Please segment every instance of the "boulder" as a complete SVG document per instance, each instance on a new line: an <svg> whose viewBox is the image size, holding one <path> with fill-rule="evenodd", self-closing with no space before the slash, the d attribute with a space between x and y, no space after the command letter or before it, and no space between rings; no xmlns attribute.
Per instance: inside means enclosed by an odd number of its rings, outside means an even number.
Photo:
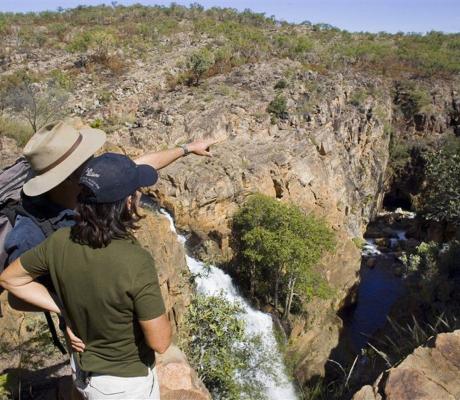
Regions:
<svg viewBox="0 0 460 400"><path fill-rule="evenodd" d="M366 385L354 395L353 400L380 400L383 398L382 397L379 393L375 391L373 387L369 385Z"/></svg>
<svg viewBox="0 0 460 400"><path fill-rule="evenodd" d="M375 267L376 263L376 259L372 257L370 258L368 258L366 262L366 266L371 269Z"/></svg>
<svg viewBox="0 0 460 400"><path fill-rule="evenodd" d="M167 351L161 355L157 355L157 372L160 385L160 394L162 400L211 400L210 394L189 364L185 355L177 346L171 345Z"/></svg>
<svg viewBox="0 0 460 400"><path fill-rule="evenodd" d="M396 367L389 370L384 377L379 377L372 387L367 385L354 395L353 400L375 400L383 398L387 400L460 400L460 329L450 333L443 333L438 335L433 343L426 346L419 347L400 364ZM378 387L378 393L374 390Z"/></svg>

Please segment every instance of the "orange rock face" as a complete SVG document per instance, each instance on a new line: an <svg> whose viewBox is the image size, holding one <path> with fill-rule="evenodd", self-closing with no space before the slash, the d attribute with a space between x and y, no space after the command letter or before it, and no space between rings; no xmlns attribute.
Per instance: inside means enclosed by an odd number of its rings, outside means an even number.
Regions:
<svg viewBox="0 0 460 400"><path fill-rule="evenodd" d="M185 356L176 346L172 346L163 354L158 356L157 371L160 384L161 400L211 400L211 396L193 369L189 365Z"/></svg>
<svg viewBox="0 0 460 400"><path fill-rule="evenodd" d="M379 400L383 397L387 400L456 400L460 398L460 329L450 333L444 333L437 336L433 347L419 347L398 366L389 370L386 380L379 378L372 387L367 385L354 395L353 400Z"/></svg>

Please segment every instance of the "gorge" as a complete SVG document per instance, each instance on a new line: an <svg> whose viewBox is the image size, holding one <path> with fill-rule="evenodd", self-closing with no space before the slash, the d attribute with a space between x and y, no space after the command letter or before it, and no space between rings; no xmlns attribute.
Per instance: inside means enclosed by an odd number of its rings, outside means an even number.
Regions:
<svg viewBox="0 0 460 400"><path fill-rule="evenodd" d="M447 243L459 238L457 224L396 212L396 208L418 212L426 191L426 151L439 151L443 142L453 149L460 134L460 95L458 35L430 34L423 36L352 33L325 26L284 24L254 13L241 13L227 9L204 10L177 6L167 7L90 7L43 15L4 15L0 33L5 45L0 51L0 91L3 107L0 122L0 167L14 162L31 133L22 111L7 103L27 76L37 94L45 99L51 87L67 93L63 109L54 114L81 118L86 124L105 130L109 135L104 151L120 152L135 157L147 151L162 150L206 136L221 140L211 148L212 158L189 155L160 171L160 181L144 193L170 213L179 232L187 237L187 254L163 215L149 212L136 236L155 257L162 291L176 336L184 329L184 316L197 293L208 293L224 283L228 296L248 295L244 283L237 290L231 285L229 275L239 282L231 262L236 258L232 228L233 217L253 193L261 193L283 203L294 203L305 213L321 218L334 233L336 248L323 256L315 269L325 280L332 294L327 298L311 297L301 312L294 310L283 324L287 343L282 355L299 389L299 398L315 399L312 388L347 379L342 399L348 399L364 385L376 399L383 394L388 375L374 385L380 372L390 368L379 354L364 354L377 366L369 375L369 364L353 365L356 356L371 336L379 340L389 332L385 314L404 324L410 316L397 314L403 309L424 316L426 308L408 295L402 252L413 254L422 242ZM67 374L62 357L35 339L43 333L41 323L27 314L6 313L1 324L0 376L12 384L17 398L17 375L27 387L37 369L47 369L48 377ZM276 323L282 311L268 301L247 298L247 326L272 330L271 312ZM174 368L187 370L187 389L203 399L209 396L186 362L165 362L164 371L174 377ZM448 302L455 303L457 283L454 272L447 282L442 281L432 301L442 312ZM210 263L210 282L195 278L196 287L190 283L190 269L194 275ZM284 385L272 397L295 398L290 384ZM440 351L458 339L442 336ZM164 391L173 398L182 388L168 386ZM195 56L208 68L201 72L191 61ZM326 391L323 398L340 399Z"/></svg>

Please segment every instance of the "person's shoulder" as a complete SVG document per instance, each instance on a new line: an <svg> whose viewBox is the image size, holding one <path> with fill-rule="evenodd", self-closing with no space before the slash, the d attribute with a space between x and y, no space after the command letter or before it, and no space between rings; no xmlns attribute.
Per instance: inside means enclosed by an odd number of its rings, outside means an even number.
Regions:
<svg viewBox="0 0 460 400"><path fill-rule="evenodd" d="M71 227L63 227L58 229L50 235L50 238L53 238L53 240L57 240L61 241L62 240L66 240L70 238L70 233Z"/></svg>
<svg viewBox="0 0 460 400"><path fill-rule="evenodd" d="M23 216L18 216L16 220L15 224L13 228L8 234L5 241L5 247L24 247L20 245L34 246L45 240L45 236L40 228L31 218Z"/></svg>
<svg viewBox="0 0 460 400"><path fill-rule="evenodd" d="M154 260L151 253L140 244L137 240L126 239L117 241L117 245L119 250L126 257L134 264L134 263L140 266L145 265L154 265Z"/></svg>

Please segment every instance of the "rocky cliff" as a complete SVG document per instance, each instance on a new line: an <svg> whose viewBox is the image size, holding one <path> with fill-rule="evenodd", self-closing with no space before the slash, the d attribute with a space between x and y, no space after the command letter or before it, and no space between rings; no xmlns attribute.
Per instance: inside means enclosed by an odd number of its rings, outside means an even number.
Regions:
<svg viewBox="0 0 460 400"><path fill-rule="evenodd" d="M350 239L362 236L363 230L381 201L383 176L388 158L389 135L386 128L391 117L391 101L381 82L362 79L329 78L307 71L295 73L284 92L287 99L287 116L273 124L265 110L268 104L276 95L275 84L289 69L300 70L300 66L290 62L246 66L226 77L215 77L207 83L211 92L222 85L231 87L235 94L235 99L217 96L207 104L203 104L199 93L194 93L192 110L177 107L191 94L188 89L159 98L170 125L159 122L158 127L141 136L142 128L131 131L149 147L166 135L173 142L211 135L226 140L215 146L212 159L197 158L192 156L175 163L161 172L161 182L151 190L163 206L173 213L180 228L193 232L201 246L198 252L203 258L222 260L230 258L231 216L250 193L259 192L298 204L307 212L312 212L326 219L336 232L338 240L337 251L322 262L322 271L335 293L333 299L326 301L315 301L310 304L307 318L294 322L291 338L293 352L301 355L296 368L296 376L303 382L315 374L321 374L331 349L337 345L341 321L336 312L342 307L351 288L358 283L360 252ZM378 99L368 96L362 97L360 104L352 100L356 91L368 86L381 95ZM140 117L140 125L148 124Z"/></svg>
<svg viewBox="0 0 460 400"><path fill-rule="evenodd" d="M319 267L335 293L330 300L312 300L305 317L292 319L290 355L294 357L296 375L302 384L323 371L331 350L337 346L342 323L337 313L350 299L359 280L360 254L352 239L361 237L368 222L382 205L391 132L415 137L453 130L458 133L459 119L458 84L455 80L426 82L426 91L396 82L391 76L395 69L394 61L375 60L357 55L346 63L340 64L340 49L333 46L343 39L337 31L319 27L297 26L290 30L272 20L266 27L260 17L228 14L205 16L195 7L188 18L177 6L164 12L175 20L154 19L142 7L126 8L106 8L69 12L73 26L57 23L68 14L52 15L53 23L37 15L32 36L26 36L27 21L14 20L6 31L4 54L1 58L2 79L26 68L41 77L36 86L46 87L45 81L52 78L69 91L68 113L109 132L107 150L125 151L129 155L175 146L197 138L211 136L224 140L212 149L213 159L201 158L191 155L162 170L160 181L150 192L163 206L173 213L178 227L191 233L190 243L201 259L227 261L233 256L230 244L232 215L251 193L260 192L297 205L322 217L335 229L338 244L335 253L325 257ZM159 270L163 293L167 294L170 319L177 327L190 294L179 274L186 270L171 238L158 243L155 230L147 225L140 235L144 243L172 262ZM197 85L176 84L192 51L207 46L232 53L220 71L218 67ZM275 116L267 111L272 101L282 97L287 101ZM10 160L11 142L1 138L2 163ZM273 39L274 47L257 48L260 35ZM419 70L398 61L395 68L415 73ZM86 23L99 29L92 38L84 33ZM350 37L343 48L351 48L358 37ZM116 48L115 40L122 38L125 48ZM234 20L251 21L244 28ZM121 27L120 37L115 33L117 25ZM390 47L397 48L398 37ZM260 24L261 32L252 29ZM230 23L221 29L219 24Z"/></svg>

